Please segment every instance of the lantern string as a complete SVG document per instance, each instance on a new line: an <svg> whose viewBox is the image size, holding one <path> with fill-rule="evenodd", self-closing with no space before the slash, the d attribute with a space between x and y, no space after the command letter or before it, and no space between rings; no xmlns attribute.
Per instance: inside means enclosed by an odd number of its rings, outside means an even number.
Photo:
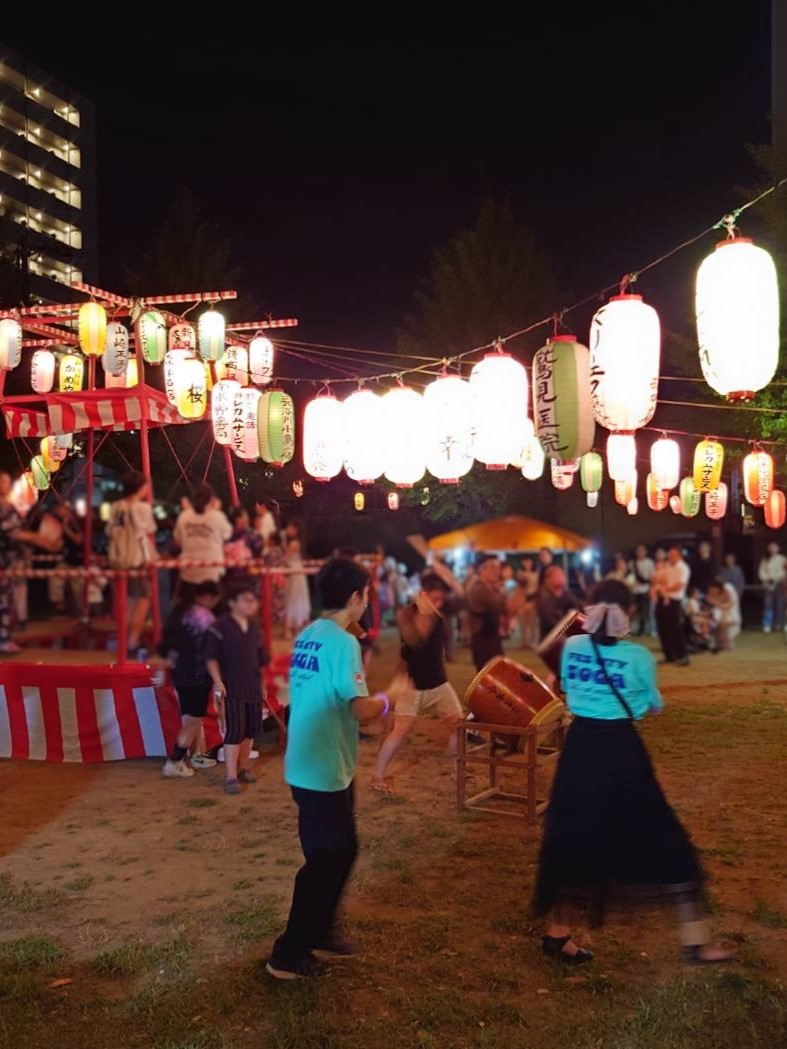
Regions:
<svg viewBox="0 0 787 1049"><path fill-rule="evenodd" d="M678 401L659 400L658 404L663 405L718 410L741 411L755 413L784 415L784 408L750 406L735 404L720 404L696 402Z"/></svg>

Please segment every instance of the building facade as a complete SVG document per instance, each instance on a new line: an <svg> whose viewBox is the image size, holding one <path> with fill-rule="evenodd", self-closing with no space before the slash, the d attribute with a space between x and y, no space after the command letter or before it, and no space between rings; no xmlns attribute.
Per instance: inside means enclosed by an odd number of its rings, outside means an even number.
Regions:
<svg viewBox="0 0 787 1049"><path fill-rule="evenodd" d="M97 254L95 113L93 104L26 59L0 43L0 249L7 266L12 259L19 281L16 289L19 301L68 301L71 297L67 289L75 280L95 281Z"/></svg>

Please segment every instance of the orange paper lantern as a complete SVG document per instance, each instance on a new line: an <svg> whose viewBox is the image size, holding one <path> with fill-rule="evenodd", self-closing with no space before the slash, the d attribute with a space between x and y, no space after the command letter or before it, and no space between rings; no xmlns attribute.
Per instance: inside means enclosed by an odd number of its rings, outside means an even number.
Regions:
<svg viewBox="0 0 787 1049"><path fill-rule="evenodd" d="M781 529L785 523L785 493L777 489L772 489L768 496L764 506L765 524L772 529Z"/></svg>
<svg viewBox="0 0 787 1049"><path fill-rule="evenodd" d="M743 476L744 494L747 501L754 506L764 506L768 496L774 486L774 467L772 455L761 450L757 450L746 456L743 462Z"/></svg>

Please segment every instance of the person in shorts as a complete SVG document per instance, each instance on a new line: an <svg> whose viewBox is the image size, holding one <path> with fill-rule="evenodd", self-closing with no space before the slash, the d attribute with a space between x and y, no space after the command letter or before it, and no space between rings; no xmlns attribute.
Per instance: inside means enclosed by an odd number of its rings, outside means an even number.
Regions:
<svg viewBox="0 0 787 1049"><path fill-rule="evenodd" d="M205 647L207 670L213 682L213 693L220 719L224 724L225 792L232 795L241 794L241 783L252 784L257 780L248 769L253 740L260 733L262 721L262 671L269 661L256 619L259 603L251 583L239 584L227 596L228 613L217 619L207 632Z"/></svg>
<svg viewBox="0 0 787 1049"><path fill-rule="evenodd" d="M416 717L419 713L431 715L441 719L449 733L449 753L455 753L456 745L455 729L463 716L462 706L454 689L448 681L445 667L446 625L441 613L447 594L447 588L436 574L426 571L421 578L421 591L416 599L396 614L402 642L401 652L407 684L398 694L393 728L381 747L372 781L372 789L381 793L393 793L385 778L386 769L397 751L414 727Z"/></svg>
<svg viewBox="0 0 787 1049"><path fill-rule="evenodd" d="M212 581L204 581L194 586L191 596L176 604L167 620L158 652L170 664L172 681L177 693L182 717L182 726L175 743L162 771L166 778L188 777L194 775L194 767L213 767L217 762L198 751L203 719L206 715L211 681L206 668L204 652L206 634L215 621L213 610L219 599L219 585ZM189 764L186 759L190 751L193 755Z"/></svg>

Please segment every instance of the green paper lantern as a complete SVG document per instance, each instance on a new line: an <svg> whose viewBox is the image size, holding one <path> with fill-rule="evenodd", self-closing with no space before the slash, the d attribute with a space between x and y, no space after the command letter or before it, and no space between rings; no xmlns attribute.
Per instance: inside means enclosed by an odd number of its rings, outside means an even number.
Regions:
<svg viewBox="0 0 787 1049"><path fill-rule="evenodd" d="M258 408L258 432L261 457L264 461L280 467L292 459L295 451L295 410L292 398L281 390L269 390L260 397Z"/></svg>
<svg viewBox="0 0 787 1049"><path fill-rule="evenodd" d="M601 488L603 479L603 461L601 455L593 450L584 454L581 459L580 466L580 479L583 490L588 493L598 492Z"/></svg>
<svg viewBox="0 0 787 1049"><path fill-rule="evenodd" d="M574 335L560 335L550 339L535 355L533 365L533 385L534 419L536 435L546 456L559 460L574 459L591 450L594 441L595 429L591 400L591 384L589 350L575 340Z"/></svg>

